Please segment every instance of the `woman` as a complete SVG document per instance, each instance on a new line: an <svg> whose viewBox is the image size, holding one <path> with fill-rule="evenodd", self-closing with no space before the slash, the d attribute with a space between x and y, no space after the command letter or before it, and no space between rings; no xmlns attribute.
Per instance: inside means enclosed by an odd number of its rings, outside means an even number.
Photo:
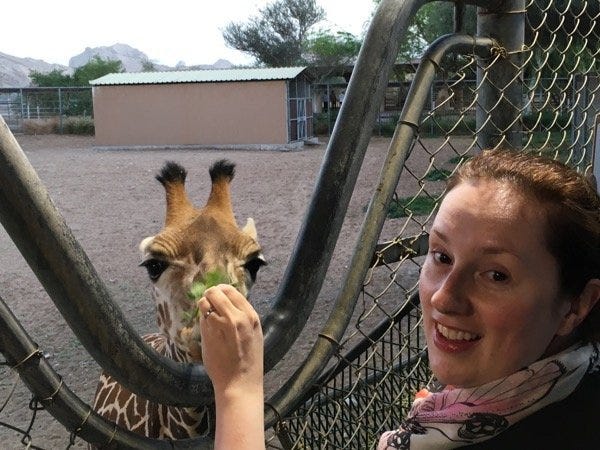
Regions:
<svg viewBox="0 0 600 450"><path fill-rule="evenodd" d="M400 430L385 433L381 438L378 449L451 448L472 445L487 449L592 448L600 436L594 424L600 399L597 337L600 288L600 201L594 188L577 173L552 160L508 151L486 151L468 161L449 182L447 192L430 231L429 250L420 275L419 287L430 366L436 378L445 388L436 393L420 392Z"/></svg>
<svg viewBox="0 0 600 450"><path fill-rule="evenodd" d="M430 233L429 252L421 272L419 287L430 366L438 382L445 387L437 392L420 391L408 416L399 429L382 434L378 449L454 448L464 446L489 449L538 448L591 448L599 437L595 411L600 401L600 373L598 343L600 283L600 200L594 188L579 174L552 160L506 151L486 151L465 163L451 179ZM199 305L204 314L216 310L201 322L205 365L214 384L218 415L216 448L264 448L262 426L262 336L257 315L245 299L232 288L222 286L207 291ZM231 347L228 352L214 350L224 342Z"/></svg>

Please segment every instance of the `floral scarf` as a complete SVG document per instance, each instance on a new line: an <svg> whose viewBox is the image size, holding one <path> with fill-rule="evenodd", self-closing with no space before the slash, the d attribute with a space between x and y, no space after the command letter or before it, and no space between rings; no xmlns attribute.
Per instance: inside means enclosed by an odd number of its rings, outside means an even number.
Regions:
<svg viewBox="0 0 600 450"><path fill-rule="evenodd" d="M507 377L473 388L449 388L433 393L423 390L418 393L407 418L403 422L398 430L385 432L379 441L378 450L401 449L411 450L426 449L449 449L481 442L496 436L513 424L550 404L563 400L572 393L586 374L600 370L600 350L597 344L578 344L560 353L539 361Z"/></svg>

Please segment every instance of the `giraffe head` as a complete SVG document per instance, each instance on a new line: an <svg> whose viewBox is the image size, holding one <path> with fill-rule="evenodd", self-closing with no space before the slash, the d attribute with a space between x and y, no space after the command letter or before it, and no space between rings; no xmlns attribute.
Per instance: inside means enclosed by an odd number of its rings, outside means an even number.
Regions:
<svg viewBox="0 0 600 450"><path fill-rule="evenodd" d="M197 209L189 200L185 188L186 169L173 162L167 162L156 178L164 186L166 193L166 213L165 226L157 235L146 238L141 243L142 261L153 284L153 294L156 302L158 327L174 341L185 349L185 329L189 324L185 318L196 305L187 297L193 282L203 280L207 273L218 272L228 275L229 281L246 297L261 266L266 264L257 237L254 221L250 218L242 229L238 228L232 209L229 185L234 175L234 164L222 159L213 164L209 171L212 184L211 191L205 206Z"/></svg>

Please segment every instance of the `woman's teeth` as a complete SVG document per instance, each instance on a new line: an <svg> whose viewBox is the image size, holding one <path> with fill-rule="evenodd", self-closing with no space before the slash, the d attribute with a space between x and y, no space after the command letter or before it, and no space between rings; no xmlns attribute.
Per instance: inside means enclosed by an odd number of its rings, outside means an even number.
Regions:
<svg viewBox="0 0 600 450"><path fill-rule="evenodd" d="M459 331L450 329L438 323L437 324L437 330L446 338L450 340L460 340L471 341L480 338L480 336L464 331Z"/></svg>

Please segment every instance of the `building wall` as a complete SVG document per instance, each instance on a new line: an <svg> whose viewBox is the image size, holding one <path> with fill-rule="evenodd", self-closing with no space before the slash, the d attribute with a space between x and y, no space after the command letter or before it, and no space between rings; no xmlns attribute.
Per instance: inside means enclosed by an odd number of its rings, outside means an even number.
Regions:
<svg viewBox="0 0 600 450"><path fill-rule="evenodd" d="M93 90L94 116L96 135L96 144L100 146L174 145L232 145L255 144L284 144L288 143L286 92L286 81L276 80L272 81L138 85L96 86Z"/></svg>

